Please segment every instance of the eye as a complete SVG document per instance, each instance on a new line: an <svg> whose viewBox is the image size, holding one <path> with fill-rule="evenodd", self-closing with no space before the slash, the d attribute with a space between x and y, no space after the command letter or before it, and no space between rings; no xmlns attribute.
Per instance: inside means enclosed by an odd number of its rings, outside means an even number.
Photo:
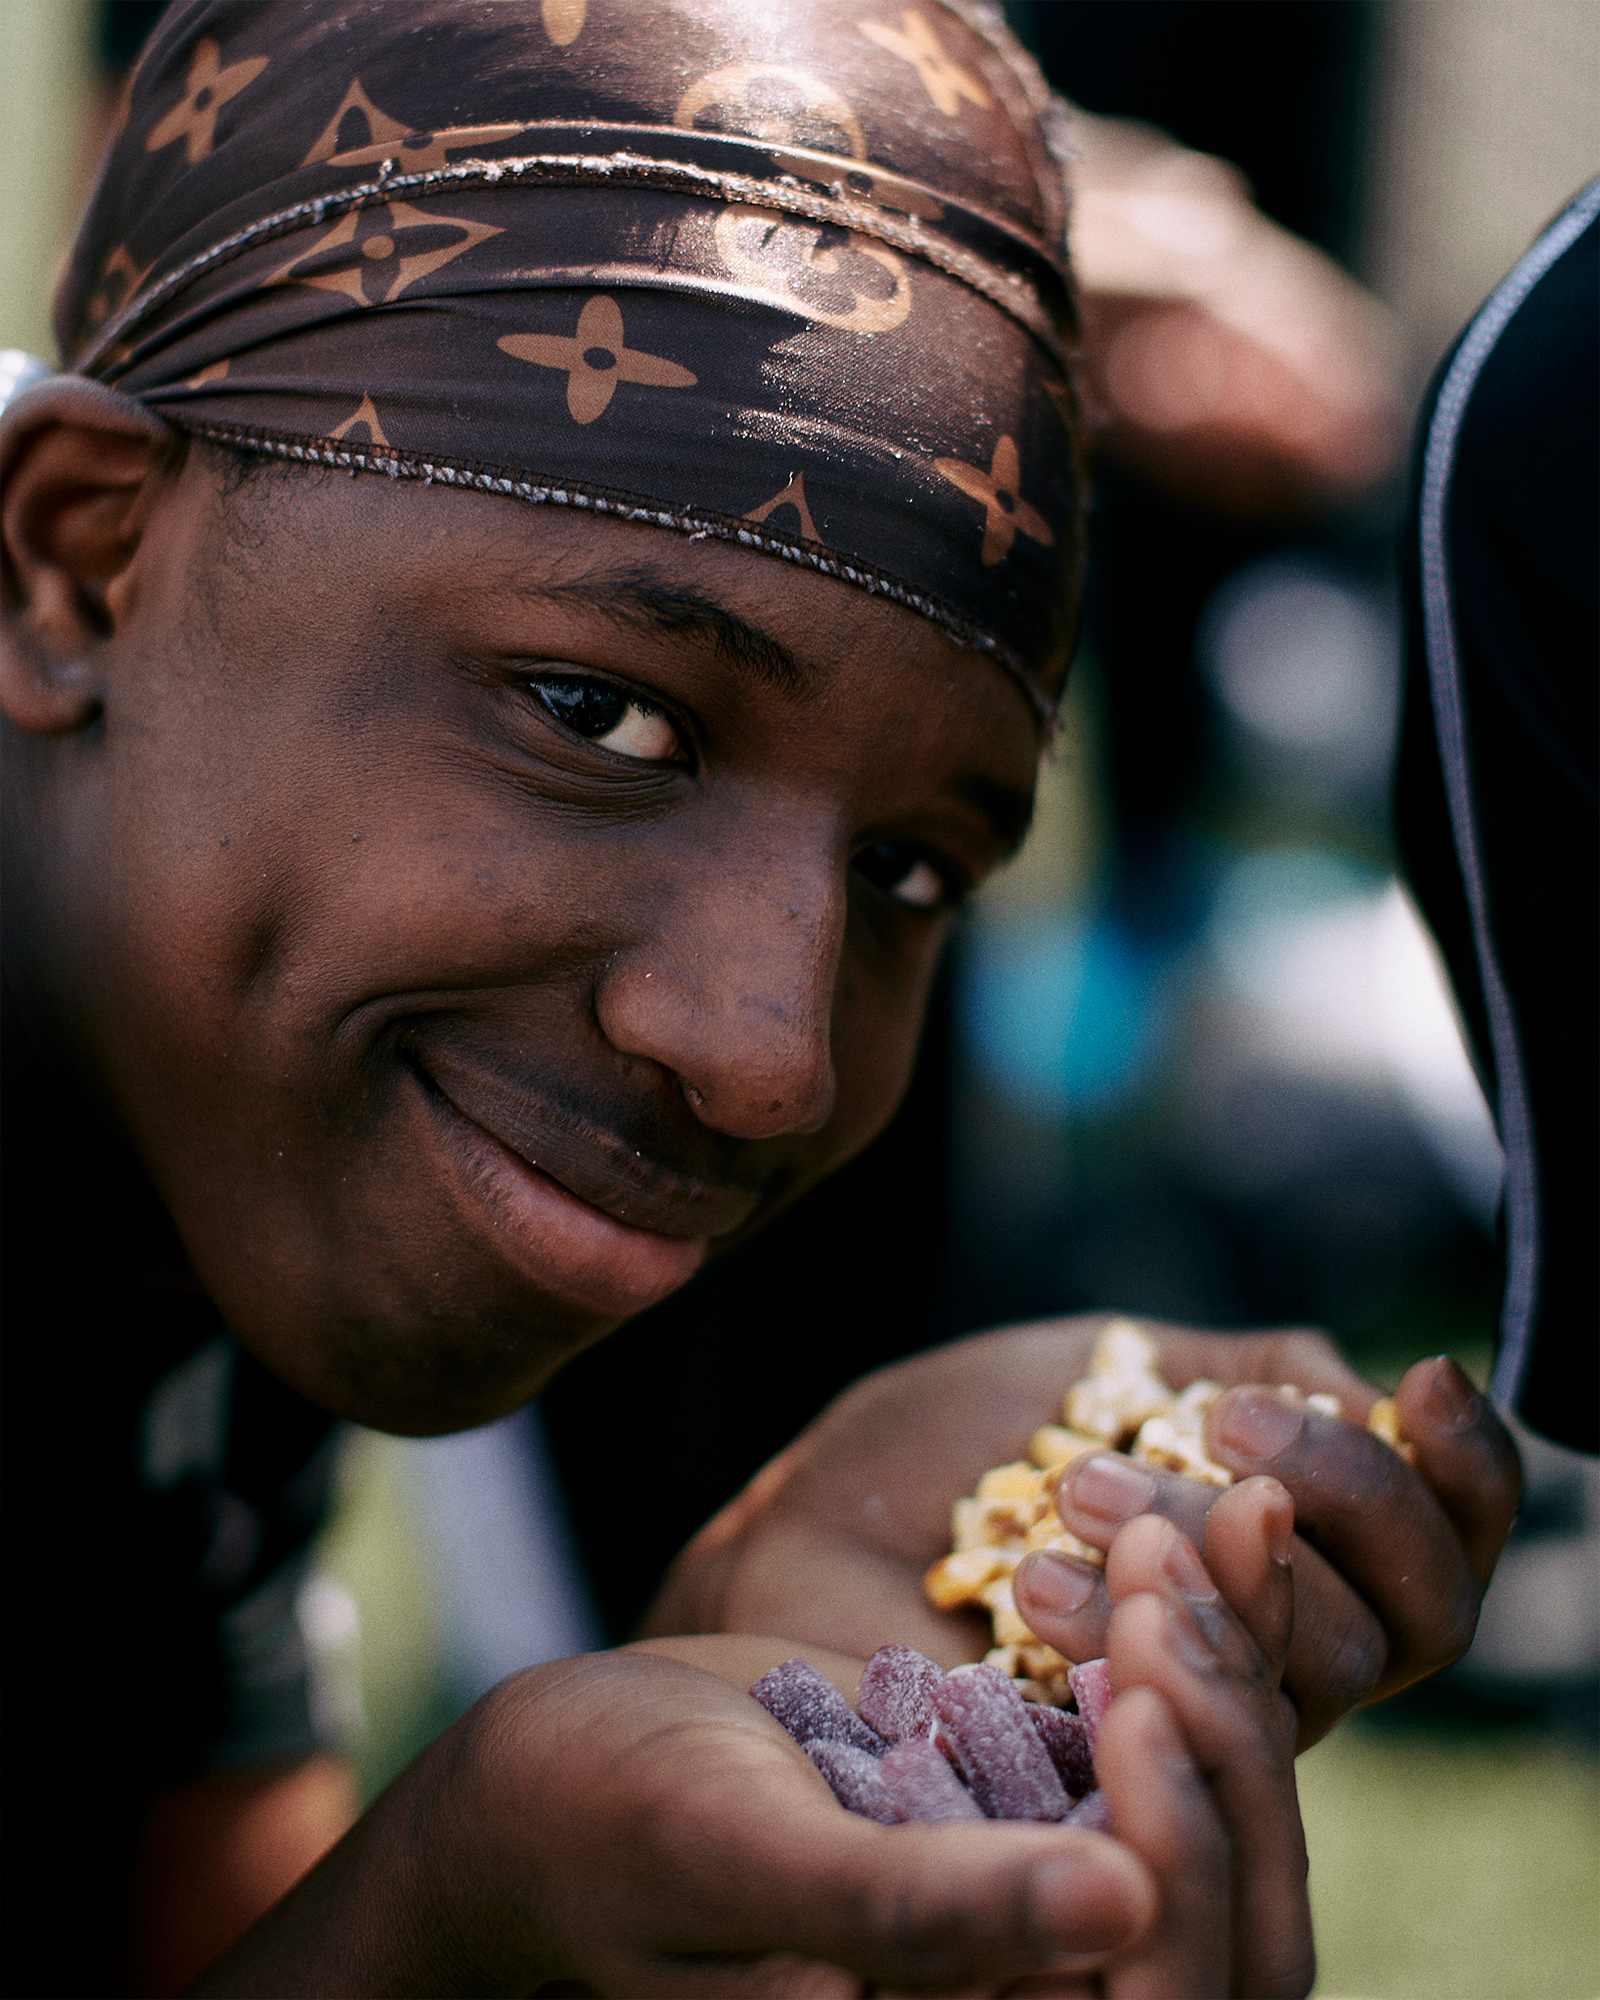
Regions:
<svg viewBox="0 0 1600 2000"><path fill-rule="evenodd" d="M584 739L617 754L649 763L684 761L684 747L677 729L664 713L626 691L608 683L577 676L546 676L530 682L533 691L546 710L560 723Z"/></svg>
<svg viewBox="0 0 1600 2000"><path fill-rule="evenodd" d="M949 879L918 849L895 842L877 842L857 853L853 865L874 887L905 907L923 912L933 912L957 900L957 891Z"/></svg>

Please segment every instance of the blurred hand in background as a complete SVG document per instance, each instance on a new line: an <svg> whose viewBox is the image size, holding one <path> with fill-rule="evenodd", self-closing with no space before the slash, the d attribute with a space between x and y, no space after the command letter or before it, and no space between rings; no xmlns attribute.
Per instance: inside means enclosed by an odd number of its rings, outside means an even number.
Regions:
<svg viewBox="0 0 1600 2000"><path fill-rule="evenodd" d="M1399 459L1405 414L1399 333L1386 309L1322 252L1269 220L1253 203L1246 179L1225 161L1184 147L1151 126L1079 112L1071 128L1078 151L1070 239L1085 321L1086 385L1106 451L1185 502L1230 513L1262 515L1344 499L1380 481Z"/></svg>

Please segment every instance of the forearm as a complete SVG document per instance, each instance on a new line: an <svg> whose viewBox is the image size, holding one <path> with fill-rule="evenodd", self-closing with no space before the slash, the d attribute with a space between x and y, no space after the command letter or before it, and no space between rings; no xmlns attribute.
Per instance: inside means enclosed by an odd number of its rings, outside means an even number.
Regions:
<svg viewBox="0 0 1600 2000"><path fill-rule="evenodd" d="M135 1862L124 1945L125 1970L135 1992L157 1995L175 1993L229 1949L342 1837L356 1817L355 1786L350 1770L336 1757L318 1754L294 1765L220 1772L161 1793L147 1813Z"/></svg>
<svg viewBox="0 0 1600 2000"><path fill-rule="evenodd" d="M439 1996L525 1992L544 1975L504 1951L503 1922L492 1912L494 1871L484 1867L484 1845L458 1802L467 1789L480 1725L475 1715L446 1734L404 1772L332 1849L229 1950L186 1990L196 1996L407 1995ZM474 1901L484 1921L474 1923Z"/></svg>

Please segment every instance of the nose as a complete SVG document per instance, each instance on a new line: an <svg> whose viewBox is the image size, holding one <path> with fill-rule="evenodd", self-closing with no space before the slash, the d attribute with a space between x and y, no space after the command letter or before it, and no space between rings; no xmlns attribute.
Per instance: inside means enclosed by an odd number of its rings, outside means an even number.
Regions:
<svg viewBox="0 0 1600 2000"><path fill-rule="evenodd" d="M836 1093L831 1027L845 928L845 888L839 863L831 856L801 868L790 854L780 869L731 870L713 859L695 891L676 890L660 930L621 951L602 975L595 1005L600 1027L615 1048L673 1071L695 1115L708 1127L733 1137L751 1140L816 1132L832 1117Z"/></svg>

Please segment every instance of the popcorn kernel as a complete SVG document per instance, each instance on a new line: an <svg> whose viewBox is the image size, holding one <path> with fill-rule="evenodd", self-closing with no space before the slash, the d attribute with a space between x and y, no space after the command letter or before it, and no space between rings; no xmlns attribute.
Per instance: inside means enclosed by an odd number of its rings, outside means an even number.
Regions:
<svg viewBox="0 0 1600 2000"><path fill-rule="evenodd" d="M1034 1464L1049 1476L1078 1456L1104 1448L1104 1439L1072 1430L1058 1424L1045 1424L1033 1433L1029 1446L1029 1454Z"/></svg>
<svg viewBox="0 0 1600 2000"><path fill-rule="evenodd" d="M1043 1487L1041 1472L1035 1465L1026 1461L1018 1461L985 1471L974 1489L974 1497L980 1501L994 1500L1029 1501L1042 1497Z"/></svg>
<svg viewBox="0 0 1600 2000"><path fill-rule="evenodd" d="M1398 1405L1393 1397L1386 1397L1376 1403L1368 1414L1366 1428L1396 1451L1410 1464L1415 1464L1415 1448L1400 1435Z"/></svg>

